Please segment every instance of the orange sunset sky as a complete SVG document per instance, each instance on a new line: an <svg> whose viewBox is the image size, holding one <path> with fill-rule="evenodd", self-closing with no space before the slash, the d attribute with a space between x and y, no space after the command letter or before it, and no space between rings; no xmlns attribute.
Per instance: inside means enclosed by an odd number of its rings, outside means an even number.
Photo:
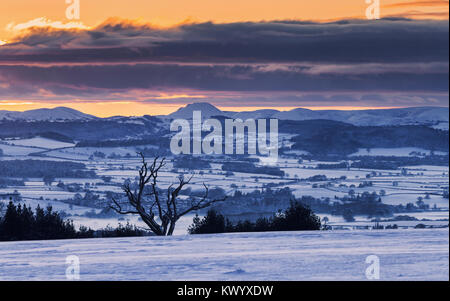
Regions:
<svg viewBox="0 0 450 301"><path fill-rule="evenodd" d="M213 0L126 0L80 0L80 20L68 20L66 16L67 3L63 0L1 0L0 7L0 110L21 111L46 107L68 106L96 116L158 114L167 114L190 102L215 100L214 105L225 110L248 110L271 108L286 110L301 106L313 109L354 109L399 107L413 105L442 105L442 99L448 96L448 89L434 86L431 78L429 87L403 94L404 90L394 91L383 87L370 95L380 94L387 99L398 99L402 101L362 101L366 98L360 90L351 91L347 88L330 88L334 94L318 98L319 89L309 92L319 100L309 103L304 101L306 91L275 87L273 93L278 95L280 101L257 101L261 95L267 96L268 91L244 90L234 82L232 87L222 87L221 83L211 83L216 88L176 85L169 88L154 87L150 88L132 87L120 89L104 88L104 82L86 89L86 85L69 81L48 87L35 79L42 76L28 75L31 79L26 82L22 74L24 68L36 68L35 72L47 72L51 69L58 71L58 65L73 66L75 62L19 61L10 54L43 50L48 45L24 43L24 38L37 33L29 31L41 27L69 30L91 31L107 20L116 17L122 20L133 20L137 24L143 24L164 30L177 27L181 24L194 24L206 22L220 23L251 22L291 20L324 23L350 19L366 20L365 13L368 4L363 0L229 0L225 1ZM388 0L381 0L381 18L407 18L418 20L448 21L449 1ZM448 78L448 71L442 70L448 67L448 60L443 62L432 58L419 65L418 77L423 81L424 74L442 74ZM327 58L324 64L336 74L349 70L346 62L332 62ZM102 68L109 63L118 63L113 60L92 63L84 62L80 68L99 64ZM332 99L344 99L344 95L357 95L358 101L332 101ZM365 65L369 71L374 69L369 58ZM71 43L57 49L78 48ZM383 62L383 68L392 68L392 62ZM218 64L215 58L201 64ZM352 79L361 74L351 69ZM400 63L398 69L415 61ZM327 83L318 86L328 89ZM69 87L73 90L61 92ZM344 66L337 70L335 65ZM421 101L414 98L423 97ZM244 77L239 70L239 76Z"/></svg>

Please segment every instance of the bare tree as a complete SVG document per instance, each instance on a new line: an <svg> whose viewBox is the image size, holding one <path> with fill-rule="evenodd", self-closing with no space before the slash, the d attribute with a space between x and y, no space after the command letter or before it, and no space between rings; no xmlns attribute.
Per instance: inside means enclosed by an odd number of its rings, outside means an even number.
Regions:
<svg viewBox="0 0 450 301"><path fill-rule="evenodd" d="M123 190L129 200L126 204L120 203L113 197L110 208L120 214L138 214L151 231L157 235L161 236L172 235L177 221L183 216L193 211L202 209L208 207L214 203L224 201L226 198L209 200L208 195L208 188L204 183L205 193L201 198L191 197L188 201L188 206L181 209L178 200L178 196L183 187L189 184L193 176L186 180L181 175L175 188L174 183L168 187L165 196L160 196L161 191L157 186L157 180L159 171L165 166L165 158L159 159L157 156L150 165L146 161L143 153L138 153L142 160L142 165L139 171L139 179L136 187L132 187L129 181L123 185ZM149 189L144 188L149 187Z"/></svg>

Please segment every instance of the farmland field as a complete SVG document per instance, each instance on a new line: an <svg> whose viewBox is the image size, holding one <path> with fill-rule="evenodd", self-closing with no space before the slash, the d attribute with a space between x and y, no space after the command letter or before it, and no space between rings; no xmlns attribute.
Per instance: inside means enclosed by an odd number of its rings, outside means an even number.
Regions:
<svg viewBox="0 0 450 301"><path fill-rule="evenodd" d="M201 190L205 184L211 187L218 187L229 193L239 190L245 193L263 189L267 184L274 185L279 189L288 186L296 197L309 196L332 199L345 197L351 191L355 193L374 192L380 195L383 203L391 205L414 203L420 198L425 204L434 209L429 212L412 212L407 214L419 221L396 222L397 226L413 227L423 219L425 224L436 226L448 226L449 210L449 200L442 197L442 192L449 184L449 166L404 166L409 171L404 175L398 170L380 170L356 168L340 169L318 169L319 164L325 165L334 163L309 160L301 162L288 156L279 158L276 166L286 173L284 177L250 173L236 172L225 176L220 160L212 163L210 168L193 170L174 169L170 161L160 175L159 187L164 188L177 181L178 174L194 174L190 187L194 190ZM119 218L106 218L84 217L86 213L93 212L98 213L108 203L107 192L120 193L123 182L136 176L140 162L133 154L137 151L137 147L117 148L79 148L46 139L37 138L27 139L4 140L1 145L4 149L2 160L21 159L37 159L24 152L24 147L45 152L38 159L41 160L76 162L85 164L87 169L95 171L98 178L55 178L52 185L45 185L41 178L27 178L24 182L25 186L11 186L0 188L0 196L16 191L20 193L22 202L35 208L38 204L42 207L52 206L56 210L65 212L67 218L74 221L76 225L85 225L96 229L109 225L114 226L128 221L139 226L145 226L135 215ZM355 216L355 222L345 222L341 217L322 213L318 216L329 218L329 226L346 227L373 225L372 219L362 216ZM103 200L103 207L86 202L81 205L69 205L67 200L84 195L88 190ZM191 215L183 218L183 222L176 228L176 234L186 234L186 229L192 219ZM78 185L80 191L69 191L56 184L60 182L66 185ZM323 175L327 178L318 183L307 179L318 175ZM403 153L405 149L391 149L390 154ZM99 158L94 156L98 152L105 153L105 158ZM368 180L372 183L369 187L359 187ZM39 148L34 149L31 144L39 141ZM107 184L100 177L110 177ZM405 151L420 150L410 148ZM1 202L5 203L9 200L5 198ZM385 148L382 154L388 154ZM114 153L119 157L110 157ZM44 149L45 143L49 144ZM370 174L370 179L366 178Z"/></svg>

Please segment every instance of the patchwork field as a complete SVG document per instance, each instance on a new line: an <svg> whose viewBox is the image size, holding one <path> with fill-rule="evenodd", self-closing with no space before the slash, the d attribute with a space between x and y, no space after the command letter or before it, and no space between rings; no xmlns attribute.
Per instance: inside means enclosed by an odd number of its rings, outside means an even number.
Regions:
<svg viewBox="0 0 450 301"><path fill-rule="evenodd" d="M349 195L349 193L360 194L364 192L377 193L384 204L395 205L415 203L420 199L430 208L429 212L412 212L407 215L418 219L431 226L448 226L449 210L449 200L442 197L443 190L449 186L449 166L405 166L406 173L396 170L365 169L361 168L327 169L317 168L334 162L303 160L300 164L298 159L287 156L279 159L275 166L286 173L283 177L247 172L235 172L228 174L223 171L220 161L213 161L210 168L202 169L174 169L169 157L168 164L159 176L159 187L166 188L177 180L180 174L194 174L190 187L194 190L202 190L204 183L211 188L218 187L231 194L238 190L244 193L261 190L271 184L277 190L288 186L296 197L311 196L317 198L334 200ZM69 205L67 200L84 197L85 193L89 191L103 200L103 207L107 206L108 200L107 193L121 193L121 186L126 179L135 179L140 162L135 155L139 147L74 147L73 144L37 137L38 138L0 140L0 148L4 150L0 160L25 159L76 162L85 164L86 168L96 172L97 178L55 178L52 185L46 185L42 178L24 178L24 186L10 186L0 188L0 202L7 203L9 198L1 196L17 191L21 196L22 202L34 208L38 205L45 207L51 205L54 209L64 212L68 219L72 219L76 225L85 225L96 229L109 225L114 226L120 223L130 222L139 226L145 226L136 216L127 216L119 218L96 218L91 214L86 218L87 213L99 213L102 207L87 201L80 205ZM318 214L322 218L327 217L330 226L349 228L374 225L371 218L355 215L355 222L346 222L342 217L329 214ZM360 150L361 154L367 152L373 155L406 155L413 152L426 154L426 151L418 148L399 148L397 149L384 149ZM183 217L181 224L177 226L176 234L186 234L187 227L192 221L193 215ZM396 225L404 227L415 227L420 221L398 221ZM67 186L79 186L78 192L62 187L57 183L62 183ZM307 179L325 175L325 180L315 181ZM371 186L362 185L370 180ZM102 179L109 178L108 184Z"/></svg>

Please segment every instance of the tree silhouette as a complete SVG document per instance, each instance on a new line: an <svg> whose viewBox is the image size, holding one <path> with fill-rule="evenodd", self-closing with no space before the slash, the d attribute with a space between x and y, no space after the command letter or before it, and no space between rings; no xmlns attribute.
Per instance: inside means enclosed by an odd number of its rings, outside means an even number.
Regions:
<svg viewBox="0 0 450 301"><path fill-rule="evenodd" d="M157 235L162 236L169 236L173 234L176 223L181 217L193 211L202 209L208 207L214 203L224 201L225 198L209 200L208 195L208 188L204 183L205 192L202 198L191 197L188 201L188 206L181 209L178 197L181 190L192 181L193 175L186 181L183 176L179 176L179 181L176 185L172 184L166 190L165 196L161 196L161 191L158 187L158 174L165 165L165 158L160 159L156 157L151 164L147 162L143 153L138 153L142 160L142 165L140 169L136 187L132 187L131 181L126 181L122 188L126 195L127 199L127 203L121 203L113 198L110 208L120 214L138 214L151 231Z"/></svg>

